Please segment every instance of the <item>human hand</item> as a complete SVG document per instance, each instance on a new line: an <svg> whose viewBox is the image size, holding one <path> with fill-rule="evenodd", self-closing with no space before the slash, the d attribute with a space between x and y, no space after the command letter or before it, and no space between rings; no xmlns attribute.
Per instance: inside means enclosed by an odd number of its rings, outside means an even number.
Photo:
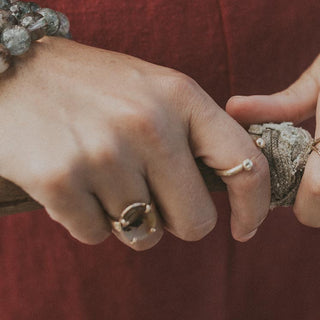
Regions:
<svg viewBox="0 0 320 320"><path fill-rule="evenodd" d="M271 95L239 96L232 97L228 102L226 107L226 111L243 125L246 126L253 123L281 122L288 121L298 124L303 121L316 115L316 124L315 138L320 138L320 55L314 62L301 76L298 80L285 90ZM309 157L306 165L303 177L300 184L293 209L297 218L302 224L313 227L320 227L320 171L319 173L320 159L319 154L312 152Z"/></svg>
<svg viewBox="0 0 320 320"><path fill-rule="evenodd" d="M191 79L177 71L154 65L126 55L90 47L65 39L47 37L36 43L25 56L16 58L15 65L2 76L0 103L0 127L2 132L0 143L0 175L20 186L46 208L49 215L64 226L76 238L84 243L93 244L101 242L111 234L111 227L107 216L117 219L124 208L134 202L147 202L154 201L158 209L157 231L141 241L133 244L118 235L121 241L137 250L149 249L159 241L163 233L161 225L179 238L190 241L201 239L214 228L217 216L213 202L193 158L201 157L208 166L221 169L234 167L249 157L254 163L253 170L223 179L228 187L232 210L231 227L234 238L243 242L252 237L267 214L270 201L270 185L267 161L243 128L229 116Z"/></svg>

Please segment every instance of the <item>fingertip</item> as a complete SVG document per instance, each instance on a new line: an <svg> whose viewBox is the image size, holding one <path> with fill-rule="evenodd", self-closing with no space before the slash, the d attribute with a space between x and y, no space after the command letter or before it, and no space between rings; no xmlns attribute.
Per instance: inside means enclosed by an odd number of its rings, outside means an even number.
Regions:
<svg viewBox="0 0 320 320"><path fill-rule="evenodd" d="M211 219L197 227L193 229L193 232L189 234L189 235L185 240L187 241L194 242L202 240L205 237L214 229L217 223L217 215L214 215Z"/></svg>
<svg viewBox="0 0 320 320"><path fill-rule="evenodd" d="M226 105L226 112L244 126L246 126L252 123L258 123L260 119L257 113L257 108L259 105L256 98L258 96L232 96L228 101Z"/></svg>
<svg viewBox="0 0 320 320"><path fill-rule="evenodd" d="M316 215L310 214L305 212L305 210L301 210L294 208L293 210L298 222L307 227L318 228L320 228L320 218Z"/></svg>
<svg viewBox="0 0 320 320"><path fill-rule="evenodd" d="M237 114L241 108L243 101L246 101L245 97L237 95L238 96L233 96L227 101L226 108L226 112L232 116L238 115Z"/></svg>
<svg viewBox="0 0 320 320"><path fill-rule="evenodd" d="M70 235L77 240L82 243L88 245L97 245L105 241L111 234L111 233L105 230L101 230L100 232L96 232L93 234L80 234L76 232L69 231Z"/></svg>
<svg viewBox="0 0 320 320"><path fill-rule="evenodd" d="M258 228L256 228L256 229L246 234L232 234L234 239L237 241L242 242L246 242L252 238L254 237L258 230Z"/></svg>
<svg viewBox="0 0 320 320"><path fill-rule="evenodd" d="M194 242L202 240L205 237L215 228L217 221L217 217L216 212L213 216L206 221L199 224L198 225L194 224L189 224L181 225L177 228L173 228L172 226L167 226L167 230L179 239L190 242Z"/></svg>

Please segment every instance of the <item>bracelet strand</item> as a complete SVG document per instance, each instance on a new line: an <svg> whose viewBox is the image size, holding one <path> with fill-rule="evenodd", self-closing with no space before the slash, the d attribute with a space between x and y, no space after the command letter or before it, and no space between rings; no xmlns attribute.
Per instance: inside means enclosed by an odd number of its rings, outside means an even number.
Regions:
<svg viewBox="0 0 320 320"><path fill-rule="evenodd" d="M41 8L37 3L12 0L0 0L0 73L2 73L8 69L11 63L11 56L18 56L23 54L29 50L32 42L38 40L47 35L50 36L57 36L71 39L70 28L70 24L68 18L62 13L49 8Z"/></svg>

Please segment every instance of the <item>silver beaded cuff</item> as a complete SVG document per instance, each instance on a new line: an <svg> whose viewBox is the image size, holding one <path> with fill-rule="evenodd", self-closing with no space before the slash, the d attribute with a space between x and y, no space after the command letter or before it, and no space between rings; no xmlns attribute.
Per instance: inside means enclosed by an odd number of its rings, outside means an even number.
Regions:
<svg viewBox="0 0 320 320"><path fill-rule="evenodd" d="M23 54L29 50L32 42L41 39L44 35L62 37L70 39L71 38L70 29L70 24L68 19L63 13L47 8L42 8L37 4L33 2L28 2L12 0L0 0L0 73L5 71L10 67L11 56L18 56Z"/></svg>

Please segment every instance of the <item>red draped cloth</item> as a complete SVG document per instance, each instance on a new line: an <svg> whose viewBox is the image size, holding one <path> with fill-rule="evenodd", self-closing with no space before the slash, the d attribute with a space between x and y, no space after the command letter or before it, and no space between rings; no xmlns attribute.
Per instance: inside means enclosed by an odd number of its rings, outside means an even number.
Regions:
<svg viewBox="0 0 320 320"><path fill-rule="evenodd" d="M155 248L146 252L134 252L113 238L97 246L85 246L71 238L65 229L51 220L43 210L0 219L0 320L55 320L59 319L78 320L139 320L144 319L165 320L278 320L313 320L320 319L320 231L302 226L296 220L291 209L274 210L264 222L255 238L244 244L235 242L231 237L229 225L229 208L226 194L215 194L214 198L219 210L219 222L214 231L204 239L195 243L184 242L167 233ZM74 39L89 45L126 53L159 64L177 69L192 77L223 107L230 96L236 94L270 93L285 88L308 66L320 51L320 0L198 0L45 0L41 4L64 12L70 17Z"/></svg>

